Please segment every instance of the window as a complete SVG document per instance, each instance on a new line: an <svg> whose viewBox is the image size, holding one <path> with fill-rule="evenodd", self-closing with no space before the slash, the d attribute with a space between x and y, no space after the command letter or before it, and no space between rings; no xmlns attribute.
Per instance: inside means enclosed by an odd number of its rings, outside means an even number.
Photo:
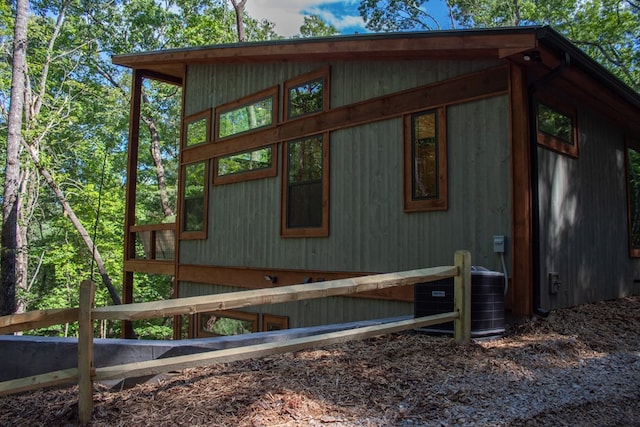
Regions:
<svg viewBox="0 0 640 427"><path fill-rule="evenodd" d="M223 139L234 135L273 125L277 122L277 106L278 88L275 87L264 91L219 107L216 110L216 139Z"/></svg>
<svg viewBox="0 0 640 427"><path fill-rule="evenodd" d="M627 197L628 201L628 226L630 254L633 257L640 257L640 141L629 141L627 145L626 154Z"/></svg>
<svg viewBox="0 0 640 427"><path fill-rule="evenodd" d="M288 329L288 322L289 318L287 316L283 316L268 314L262 314L262 331L265 332Z"/></svg>
<svg viewBox="0 0 640 427"><path fill-rule="evenodd" d="M227 311L201 313L198 315L197 332L197 337L220 336L227 336L258 332L258 314L231 310Z"/></svg>
<svg viewBox="0 0 640 427"><path fill-rule="evenodd" d="M447 156L445 110L444 107L435 110L421 112L405 116L404 129L404 208L406 212L420 211L443 210L448 209L447 186Z"/></svg>
<svg viewBox="0 0 640 427"><path fill-rule="evenodd" d="M207 193L206 188L208 171L207 162L203 161L186 165L183 168L183 182L182 191L183 195L181 229L181 238L206 238L207 198Z"/></svg>
<svg viewBox="0 0 640 427"><path fill-rule="evenodd" d="M576 127L576 117L575 110L571 107L561 102L544 98L537 105L537 140L539 144L558 152L574 157L578 157L578 145Z"/></svg>
<svg viewBox="0 0 640 427"><path fill-rule="evenodd" d="M284 106L285 110L284 115L285 119L290 119L327 110L329 106L328 103L329 98L328 93L329 68L328 67L321 70L301 76L285 82L284 87L285 99Z"/></svg>
<svg viewBox="0 0 640 427"><path fill-rule="evenodd" d="M272 145L261 149L217 157L214 160L214 185L224 184L246 180L262 178L277 175L277 166L275 160L276 145Z"/></svg>
<svg viewBox="0 0 640 427"><path fill-rule="evenodd" d="M185 118L183 123L183 147L188 148L208 141L210 133L210 120L211 110L209 109Z"/></svg>
<svg viewBox="0 0 640 427"><path fill-rule="evenodd" d="M284 143L283 162L282 221L281 227L283 237L299 237L328 236L328 153L328 138L326 133Z"/></svg>

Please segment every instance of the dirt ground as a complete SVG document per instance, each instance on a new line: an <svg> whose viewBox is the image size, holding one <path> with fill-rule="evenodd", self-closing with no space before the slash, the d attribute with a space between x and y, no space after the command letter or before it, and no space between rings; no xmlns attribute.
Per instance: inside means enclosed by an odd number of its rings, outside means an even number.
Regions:
<svg viewBox="0 0 640 427"><path fill-rule="evenodd" d="M175 373L153 384L142 384L126 390L112 390L96 384L92 426L416 426L640 426L640 296L553 311L547 319L538 319L510 328L505 338L458 347L449 337L434 337L413 331L333 346ZM0 426L64 426L76 424L77 392L75 386L53 390L42 390L14 396L0 397Z"/></svg>

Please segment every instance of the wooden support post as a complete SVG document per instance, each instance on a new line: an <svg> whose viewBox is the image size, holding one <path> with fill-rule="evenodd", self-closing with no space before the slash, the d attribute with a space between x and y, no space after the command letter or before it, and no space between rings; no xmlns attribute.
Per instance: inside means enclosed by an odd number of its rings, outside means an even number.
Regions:
<svg viewBox="0 0 640 427"><path fill-rule="evenodd" d="M458 344L469 344L471 337L471 254L467 251L456 251L454 259L454 264L458 269L458 273L454 278L454 311L459 313L458 319L454 320L454 338Z"/></svg>
<svg viewBox="0 0 640 427"><path fill-rule="evenodd" d="M80 288L79 313L78 321L79 323L78 346L78 384L79 388L78 407L78 413L80 425L86 425L90 421L93 409L93 389L92 378L95 374L93 363L93 331L92 310L95 288L93 281L82 281Z"/></svg>

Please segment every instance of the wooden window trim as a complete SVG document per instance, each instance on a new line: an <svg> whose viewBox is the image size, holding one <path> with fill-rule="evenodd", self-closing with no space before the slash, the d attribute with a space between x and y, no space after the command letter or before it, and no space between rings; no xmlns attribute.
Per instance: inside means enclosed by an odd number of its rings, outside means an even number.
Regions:
<svg viewBox="0 0 640 427"><path fill-rule="evenodd" d="M255 132L275 127L278 123L279 99L279 86L275 84L275 86L219 106L215 108L215 114L214 141L223 141L229 139L238 137L240 135L246 135ZM234 110L246 105L250 105L262 99L269 98L267 97L272 97L272 123L269 125L263 126L223 137L219 137L218 134L220 127L220 115L226 112Z"/></svg>
<svg viewBox="0 0 640 427"><path fill-rule="evenodd" d="M223 317L243 321L247 321L252 323L252 332L254 333L259 331L259 315L260 314L234 310L226 310L222 311L218 311L204 312L196 314L196 337L217 337L222 335L210 333L203 330L201 316L204 315L213 315L219 317Z"/></svg>
<svg viewBox="0 0 640 427"><path fill-rule="evenodd" d="M267 314L266 313L262 315L262 319L261 332L269 332L268 325L271 324L277 324L281 326L280 330L289 329L289 318L290 317L286 316Z"/></svg>
<svg viewBox="0 0 640 427"><path fill-rule="evenodd" d="M631 196L629 184L629 160L628 149L632 149L640 153L640 140L635 140L627 138L624 151L625 163L625 181L627 205L627 233L629 253L630 258L640 258L640 247L634 247L631 230L633 226L632 222L631 205Z"/></svg>
<svg viewBox="0 0 640 427"><path fill-rule="evenodd" d="M330 107L330 88L329 84L330 74L330 67L328 66L321 69L295 77L295 78L286 81L283 85L283 121L294 120L303 117L308 117L328 111ZM305 114L291 118L289 118L289 91L291 88L319 79L323 79L323 110Z"/></svg>
<svg viewBox="0 0 640 427"><path fill-rule="evenodd" d="M246 171L220 176L218 174L218 161L220 157L215 157L213 161L213 185L221 185L259 179L277 176L277 167L278 149L277 144L270 144L262 148L271 148L272 152L271 165L270 167ZM260 150L261 148L257 148L258 149L239 152L234 154L240 154Z"/></svg>
<svg viewBox="0 0 640 427"><path fill-rule="evenodd" d="M298 138L284 143L282 149L282 170L281 193L281 237L329 237L329 186L330 182L329 177L330 172L329 157L329 132L321 133L323 141L322 148L323 152L322 189L323 194L322 207L322 225L319 227L312 227L288 228L287 223L288 191L288 143L298 140Z"/></svg>
<svg viewBox="0 0 640 427"><path fill-rule="evenodd" d="M403 171L404 177L403 181L404 193L404 212L410 212L433 211L448 210L448 204L447 137L446 110L444 106L430 111L436 112L437 122L438 176L438 198L434 199L417 200L413 198L413 141L412 122L413 114L404 115L404 152ZM425 114L430 110L424 110Z"/></svg>
<svg viewBox="0 0 640 427"><path fill-rule="evenodd" d="M185 168L193 164L199 163L201 162L194 162L182 165L180 168L180 175L179 180L181 183L179 187L179 197L180 207L177 220L178 224L178 235L179 240L201 240L207 238L208 228L208 211L209 185L210 161L204 161L205 170L204 183L204 204L203 215L204 219L203 226L203 230L197 231L187 231L183 230L184 201L184 186Z"/></svg>
<svg viewBox="0 0 640 427"><path fill-rule="evenodd" d="M210 108L194 114L184 117L182 123L181 136L181 150L194 148L195 147L200 146L207 142L211 141L211 119L212 109ZM187 124L197 121L202 119L206 119L206 138L203 142L189 146L187 146Z"/></svg>
<svg viewBox="0 0 640 427"><path fill-rule="evenodd" d="M569 104L547 95L543 95L538 97L536 104L535 118L536 122L537 140L538 144L551 150L571 157L578 158L579 152L578 123L576 109ZM542 104L571 119L572 125L572 131L571 136L573 144L539 130L538 115L538 106Z"/></svg>

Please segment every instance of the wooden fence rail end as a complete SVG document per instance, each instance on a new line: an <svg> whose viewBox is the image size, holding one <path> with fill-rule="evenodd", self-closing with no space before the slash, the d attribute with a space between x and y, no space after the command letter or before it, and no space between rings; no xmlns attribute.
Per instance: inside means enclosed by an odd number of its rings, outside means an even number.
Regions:
<svg viewBox="0 0 640 427"><path fill-rule="evenodd" d="M78 378L78 372L77 368L69 368L71 369L62 370L21 378L0 382L0 396L2 396L33 390L40 388L55 386L70 383L76 383Z"/></svg>
<svg viewBox="0 0 640 427"><path fill-rule="evenodd" d="M0 317L0 335L10 334L16 332L45 327L53 325L76 322L78 318L78 308L65 308L63 309L54 309L38 310L4 316Z"/></svg>

